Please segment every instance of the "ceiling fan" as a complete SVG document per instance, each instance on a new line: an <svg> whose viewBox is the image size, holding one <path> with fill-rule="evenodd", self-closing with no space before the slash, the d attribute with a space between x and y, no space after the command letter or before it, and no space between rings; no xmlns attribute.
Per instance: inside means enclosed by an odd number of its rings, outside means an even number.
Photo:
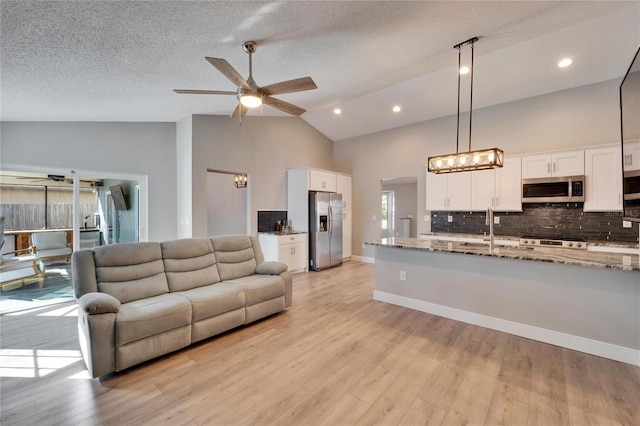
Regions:
<svg viewBox="0 0 640 426"><path fill-rule="evenodd" d="M197 90L177 89L173 91L180 94L201 94L224 95L235 95L238 99L238 105L230 116L239 119L247 113L248 109L258 107L263 103L282 111L297 116L302 115L306 110L290 103L271 97L275 95L310 90L318 88L311 77L305 77L281 82L261 87L256 84L252 76L252 54L256 51L257 43L253 41L247 41L243 43L243 50L249 54L249 77L245 80L225 59L208 57L204 58L237 86L237 91Z"/></svg>

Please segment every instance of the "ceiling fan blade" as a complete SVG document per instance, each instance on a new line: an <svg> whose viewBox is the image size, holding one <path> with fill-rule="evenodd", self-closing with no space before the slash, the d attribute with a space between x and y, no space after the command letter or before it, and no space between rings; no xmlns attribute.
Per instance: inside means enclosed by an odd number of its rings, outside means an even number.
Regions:
<svg viewBox="0 0 640 426"><path fill-rule="evenodd" d="M302 108L284 101L268 96L263 97L263 102L268 105L275 108L287 113L297 116L302 115L306 110Z"/></svg>
<svg viewBox="0 0 640 426"><path fill-rule="evenodd" d="M308 90L317 89L317 86L311 77L304 77L300 78L281 82L259 88L260 92L267 96L288 93L304 91Z"/></svg>
<svg viewBox="0 0 640 426"><path fill-rule="evenodd" d="M252 88L246 80L224 59L220 58L216 58L206 57L206 60L212 64L215 67L225 76L230 80L238 87L240 87L251 90Z"/></svg>
<svg viewBox="0 0 640 426"><path fill-rule="evenodd" d="M238 101L238 104L236 108L231 115L231 118L239 118L243 116L248 112L248 108L246 107L242 107L242 106Z"/></svg>
<svg viewBox="0 0 640 426"><path fill-rule="evenodd" d="M203 90L198 90L178 89L174 89L174 92L181 94L201 94L222 95L234 95L238 94L236 92L228 91Z"/></svg>

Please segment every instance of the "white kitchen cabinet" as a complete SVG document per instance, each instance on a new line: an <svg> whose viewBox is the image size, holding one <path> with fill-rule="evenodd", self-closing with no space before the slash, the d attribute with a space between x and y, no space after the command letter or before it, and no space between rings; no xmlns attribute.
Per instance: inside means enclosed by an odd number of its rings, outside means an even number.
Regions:
<svg viewBox="0 0 640 426"><path fill-rule="evenodd" d="M640 170L640 141L634 141L632 142L625 142L624 149L624 171Z"/></svg>
<svg viewBox="0 0 640 426"><path fill-rule="evenodd" d="M337 192L337 177L335 173L320 170L310 169L309 170L308 190L314 191Z"/></svg>
<svg viewBox="0 0 640 426"><path fill-rule="evenodd" d="M343 259L350 258L352 254L352 212L348 210L343 210L342 217L343 244Z"/></svg>
<svg viewBox="0 0 640 426"><path fill-rule="evenodd" d="M505 157L503 167L495 169L470 172L471 174L471 210L485 210L489 208L499 211L522 211L521 192L521 157Z"/></svg>
<svg viewBox="0 0 640 426"><path fill-rule="evenodd" d="M342 195L342 205L343 211L342 215L343 237L343 259L351 257L352 253L352 177L348 175L337 174L337 192Z"/></svg>
<svg viewBox="0 0 640 426"><path fill-rule="evenodd" d="M337 174L336 187L336 192L342 194L342 204L343 210L352 210L352 177L348 175Z"/></svg>
<svg viewBox="0 0 640 426"><path fill-rule="evenodd" d="M426 210L432 211L443 210L447 210L451 211L458 210L470 210L471 206L471 185L470 172L465 172L445 174L435 174L426 171Z"/></svg>
<svg viewBox="0 0 640 426"><path fill-rule="evenodd" d="M264 255L265 261L279 261L287 264L288 268L292 273L301 272L308 270L307 241L307 233L287 234L280 235L274 234L259 233L259 239Z"/></svg>
<svg viewBox="0 0 640 426"><path fill-rule="evenodd" d="M550 153L526 155L522 156L522 179L556 176L572 176L584 174L584 150L573 150L571 151L563 151Z"/></svg>
<svg viewBox="0 0 640 426"><path fill-rule="evenodd" d="M585 151L585 194L584 211L618 211L622 209L622 195L621 150L620 146L587 149Z"/></svg>

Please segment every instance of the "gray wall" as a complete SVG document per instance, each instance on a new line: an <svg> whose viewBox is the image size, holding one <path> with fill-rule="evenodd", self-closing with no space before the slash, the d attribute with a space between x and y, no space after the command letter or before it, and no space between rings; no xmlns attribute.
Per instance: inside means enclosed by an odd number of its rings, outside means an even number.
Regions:
<svg viewBox="0 0 640 426"><path fill-rule="evenodd" d="M619 142L620 136L618 94L619 80L612 80L575 89L567 90L473 111L472 149L500 147L509 155ZM373 257L374 253L371 247L361 248L362 242L379 238L379 221L372 221L372 215L379 215L380 203L380 179L412 176L418 176L418 214L417 227L418 233L429 231L430 221L425 209L425 167L428 156L455 152L455 115L368 135L334 142L334 163L336 170L353 175L353 241L354 255ZM465 123L465 117L461 117L461 123ZM455 93L451 100L455 103Z"/></svg>
<svg viewBox="0 0 640 426"><path fill-rule="evenodd" d="M159 241L176 238L176 123L113 123L91 122L2 122L0 132L0 163L42 168L75 169L148 176L148 241Z"/></svg>
<svg viewBox="0 0 640 426"><path fill-rule="evenodd" d="M382 191L394 191L395 203L395 219L394 228L397 236L398 232L402 232L402 224L399 218L405 218L411 216L411 229L410 237L415 238L417 237L416 221L418 209L417 204L417 183L406 183L402 184L382 184Z"/></svg>
<svg viewBox="0 0 640 426"><path fill-rule="evenodd" d="M232 171L248 173L249 207L251 234L257 234L257 210L287 210L286 183L286 172L287 168L310 167L333 170L333 165L331 141L300 118L294 117L243 117L242 124L225 116L216 116L194 115L192 119L192 212L192 235L196 237L207 236L207 170Z"/></svg>
<svg viewBox="0 0 640 426"><path fill-rule="evenodd" d="M235 188L235 175L225 173L207 172L207 215L208 219L207 236L230 234L247 234L247 188Z"/></svg>

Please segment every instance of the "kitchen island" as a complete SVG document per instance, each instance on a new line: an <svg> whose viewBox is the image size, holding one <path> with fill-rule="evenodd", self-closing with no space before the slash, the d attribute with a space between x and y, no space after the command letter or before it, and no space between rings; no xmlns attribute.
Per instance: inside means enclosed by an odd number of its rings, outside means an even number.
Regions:
<svg viewBox="0 0 640 426"><path fill-rule="evenodd" d="M536 247L500 246L490 249L488 244L431 239L391 238L364 243L375 247L375 281L374 299L557 345L640 366L640 254L595 252L583 250Z"/></svg>

